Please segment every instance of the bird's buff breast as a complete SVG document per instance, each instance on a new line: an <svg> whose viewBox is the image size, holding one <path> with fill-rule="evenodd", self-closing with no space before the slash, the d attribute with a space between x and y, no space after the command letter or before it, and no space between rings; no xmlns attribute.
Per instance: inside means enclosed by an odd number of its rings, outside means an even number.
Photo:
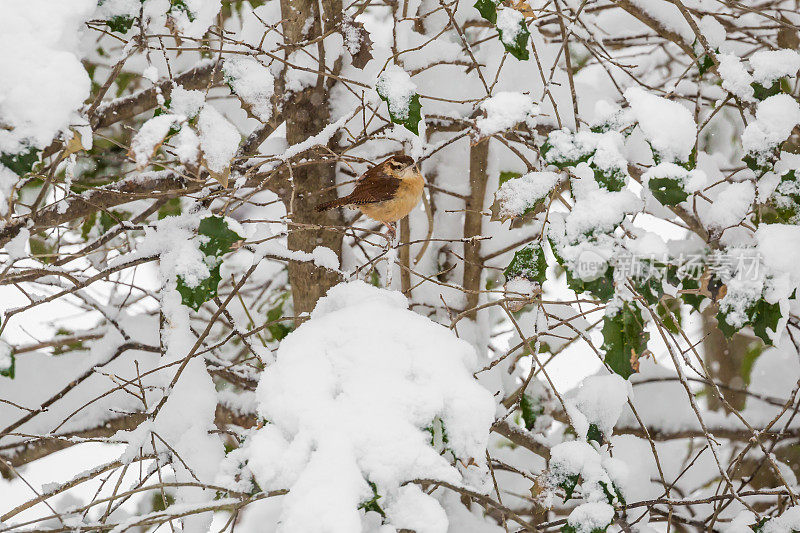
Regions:
<svg viewBox="0 0 800 533"><path fill-rule="evenodd" d="M421 198L424 186L424 179L419 175L418 177L405 179L401 183L394 198L386 201L373 204L367 204L359 206L362 212L367 216L375 220L383 222L394 222L408 215L413 208L418 204Z"/></svg>

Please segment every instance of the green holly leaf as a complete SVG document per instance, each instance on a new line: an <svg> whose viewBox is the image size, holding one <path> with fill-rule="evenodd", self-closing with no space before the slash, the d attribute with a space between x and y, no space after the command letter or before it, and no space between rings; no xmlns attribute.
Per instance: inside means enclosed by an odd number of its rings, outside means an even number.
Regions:
<svg viewBox="0 0 800 533"><path fill-rule="evenodd" d="M167 113L166 109L169 109L171 105L171 100L172 99L168 98L164 101L163 105L156 107L153 113L153 117L155 117L163 115Z"/></svg>
<svg viewBox="0 0 800 533"><path fill-rule="evenodd" d="M124 15L118 15L120 16L115 16L108 20L106 23L110 30L116 32L123 34L127 33L131 28L136 20L130 16Z"/></svg>
<svg viewBox="0 0 800 533"><path fill-rule="evenodd" d="M191 22L195 21L196 15L187 5L184 0L170 0L170 7L167 13L172 13L174 9L174 11L180 11L186 14L187 18Z"/></svg>
<svg viewBox="0 0 800 533"><path fill-rule="evenodd" d="M766 346L772 346L773 344L766 330L777 331L777 326L782 316L780 310L780 306L778 303L770 304L765 301L763 297L745 310L747 320L746 325L750 325L753 329L754 333L763 341ZM716 317L718 321L718 327L722 331L726 338L730 339L739 329L730 324L727 319L729 313L726 311L719 311Z"/></svg>
<svg viewBox="0 0 800 533"><path fill-rule="evenodd" d="M540 243L530 243L516 252L512 260L504 271L505 279L509 280L515 277L522 277L542 284L546 277L546 270L547 266L543 251Z"/></svg>
<svg viewBox="0 0 800 533"><path fill-rule="evenodd" d="M201 220L197 231L201 241L199 248L206 256L208 262L214 264L210 269L210 276L191 288L180 275L177 279L177 289L182 297L182 303L197 311L202 304L216 296L219 282L221 281L220 269L223 255L231 250L233 244L243 239L238 234L228 228L227 224L222 217L210 216Z"/></svg>
<svg viewBox="0 0 800 533"><path fill-rule="evenodd" d="M607 499L607 502L612 506L615 500L615 495L609 487L607 483L603 481L598 481L598 485L599 484L603 490Z"/></svg>
<svg viewBox="0 0 800 533"><path fill-rule="evenodd" d="M284 306L288 299L289 293L285 291L277 300L275 304L267 313L267 322L274 322L281 318L283 315ZM273 340L280 341L284 339L293 329L290 325L282 322L276 322L266 327L271 335Z"/></svg>
<svg viewBox="0 0 800 533"><path fill-rule="evenodd" d="M114 210L108 211L101 211L98 216L98 212L92 213L85 218L81 226L81 235L83 240L87 240L91 232L97 224L99 219L100 234L104 234L110 229L119 223L130 218L130 213L124 211Z"/></svg>
<svg viewBox="0 0 800 533"><path fill-rule="evenodd" d="M623 189L626 183L626 174L623 170L618 168L602 169L599 168L592 162L589 167L593 169L595 179L601 187L613 192L617 192Z"/></svg>
<svg viewBox="0 0 800 533"><path fill-rule="evenodd" d="M686 162L682 162L678 161L677 164L683 167L687 170L692 170L696 168L697 160L697 145L693 146L688 159Z"/></svg>
<svg viewBox="0 0 800 533"><path fill-rule="evenodd" d="M681 282L681 278L679 274L679 265L673 263L671 264L666 264L665 279L670 286L676 289L680 287Z"/></svg>
<svg viewBox="0 0 800 533"><path fill-rule="evenodd" d="M716 316L719 328L727 339L729 339L739 330L733 326L728 323L727 318L728 313L718 312Z"/></svg>
<svg viewBox="0 0 800 533"><path fill-rule="evenodd" d="M522 175L521 173L512 171L501 171L499 175L499 186L501 186L508 181L521 177Z"/></svg>
<svg viewBox="0 0 800 533"><path fill-rule="evenodd" d="M4 342L0 346L0 350L8 349L6 354L0 353L0 375L13 379L15 376L15 355L12 347Z"/></svg>
<svg viewBox="0 0 800 533"><path fill-rule="evenodd" d="M604 443L604 436L596 424L591 423L587 432L587 441L594 441L601 445Z"/></svg>
<svg viewBox="0 0 800 533"><path fill-rule="evenodd" d="M103 234L104 233L121 222L129 219L131 214L124 211L114 210L109 211L102 211L100 214L100 226Z"/></svg>
<svg viewBox="0 0 800 533"><path fill-rule="evenodd" d="M611 299L615 293L614 276L614 271L612 267L608 266L604 274L596 279L589 281L585 281L568 270L566 271L567 277L567 286L578 294L589 293L593 296L603 301L607 301Z"/></svg>
<svg viewBox="0 0 800 533"><path fill-rule="evenodd" d="M57 247L53 242L48 240L44 233L38 233L29 238L29 244L31 255L39 261L43 263L52 263L54 260L58 252Z"/></svg>
<svg viewBox="0 0 800 533"><path fill-rule="evenodd" d="M565 490L565 495L564 502L568 501L572 496L574 491L578 484L579 478L579 474L571 474L563 478L558 485L560 487Z"/></svg>
<svg viewBox="0 0 800 533"><path fill-rule="evenodd" d="M762 532L764 527L769 520L769 517L761 517L753 524L749 525L749 526L754 532L755 533L760 533Z"/></svg>
<svg viewBox="0 0 800 533"><path fill-rule="evenodd" d="M656 308L656 311L665 328L672 333L678 334L681 326L680 301L675 298L667 297L660 301Z"/></svg>
<svg viewBox="0 0 800 533"><path fill-rule="evenodd" d="M478 0L473 6L478 10L482 17L493 24L497 23L496 22L497 14L496 12L498 4L492 0Z"/></svg>
<svg viewBox="0 0 800 533"><path fill-rule="evenodd" d="M767 87L762 86L760 83L755 82L751 83L751 86L754 90L754 96L757 100L762 101L781 92L781 81L782 80L778 79L773 82L771 86Z"/></svg>
<svg viewBox="0 0 800 533"><path fill-rule="evenodd" d="M617 500L622 506L626 506L626 501L620 490L618 486L612 482L612 485L617 498Z"/></svg>
<svg viewBox="0 0 800 533"><path fill-rule="evenodd" d="M66 353L85 349L84 343L81 341L75 341L54 347L52 354L54 356L60 355ZM67 328L59 327L56 332L56 336L71 336L75 334L75 332Z"/></svg>
<svg viewBox="0 0 800 533"><path fill-rule="evenodd" d="M563 258L562 257L559 253L556 245L552 238L548 238L548 242L552 253L558 264L558 265L563 266L564 262Z"/></svg>
<svg viewBox="0 0 800 533"><path fill-rule="evenodd" d="M81 236L84 241L88 240L89 235L96 223L97 217L97 212L92 212L90 215L86 216L83 223L81 227Z"/></svg>
<svg viewBox="0 0 800 533"><path fill-rule="evenodd" d="M506 50L518 60L529 60L529 54L527 46L530 37L530 33L524 21L522 17L512 39L504 35L504 31L497 27L500 40Z"/></svg>
<svg viewBox="0 0 800 533"><path fill-rule="evenodd" d="M674 206L679 204L688 198L688 193L683 189L681 181L675 178L661 177L663 178L651 178L648 183L649 188L655 198L665 206Z"/></svg>
<svg viewBox="0 0 800 533"><path fill-rule="evenodd" d="M210 276L193 287L189 287L180 275L177 279L177 290L181 295L183 304L197 311L202 304L216 296L219 282L221 281L220 264L210 269Z"/></svg>
<svg viewBox="0 0 800 533"><path fill-rule="evenodd" d="M663 293L663 289L661 279L655 275L645 275L647 276L635 277L633 281L637 292L642 296L649 305L656 305L659 301Z"/></svg>
<svg viewBox="0 0 800 533"><path fill-rule="evenodd" d="M165 99L163 106L156 107L154 111L153 116L154 117L160 116L168 113L168 111L171 107L171 99ZM182 125L180 122L177 122L171 125L165 138L166 139L171 137L175 135L180 132ZM190 121L197 117L189 117Z"/></svg>
<svg viewBox="0 0 800 533"><path fill-rule="evenodd" d="M699 294L685 293L681 293L680 297L684 302L692 307L695 311L699 311L702 303L705 297ZM699 290L700 286L698 280L691 278L686 278L682 280L682 288L685 290Z"/></svg>
<svg viewBox="0 0 800 533"><path fill-rule="evenodd" d="M374 286L382 288L383 286L380 280L380 276L377 270L373 268L369 276L369 283Z"/></svg>
<svg viewBox="0 0 800 533"><path fill-rule="evenodd" d="M609 265L603 275L592 281L585 281L575 275L569 270L565 268L567 285L578 294L589 293L596 298L605 301L611 300L615 292L614 277L614 269ZM556 260L560 266L564 267L564 263L563 259L558 252L555 243L549 238L550 248Z"/></svg>
<svg viewBox="0 0 800 533"><path fill-rule="evenodd" d="M701 44L696 38L692 44L692 48L697 58L696 63L698 67L699 75L702 76L714 66L713 59L707 54L705 52ZM715 48L714 53L719 55L719 49Z"/></svg>
<svg viewBox="0 0 800 533"><path fill-rule="evenodd" d="M537 418L544 413L544 408L539 401L535 401L526 394L522 394L520 401L520 407L525 428L530 431L535 427L535 423Z"/></svg>
<svg viewBox="0 0 800 533"><path fill-rule="evenodd" d="M772 170L780 155L780 143L768 150L757 152L748 152L741 158L747 167L755 172L762 174Z"/></svg>
<svg viewBox="0 0 800 533"><path fill-rule="evenodd" d="M697 60L697 64L700 76L701 76L714 66L713 59L707 54L705 54Z"/></svg>
<svg viewBox="0 0 800 533"><path fill-rule="evenodd" d="M610 488L607 483L603 481L598 481L598 483L604 491L607 501L610 505L614 505L615 502L618 502L624 506L626 502L619 489L612 481Z"/></svg>
<svg viewBox="0 0 800 533"><path fill-rule="evenodd" d="M649 337L649 333L645 332L644 323L637 307L633 304L627 302L622 304L622 308L614 316L605 316L602 332L604 340L602 348L606 353L604 360L614 372L627 379L638 370L636 362L638 358L646 350Z"/></svg>
<svg viewBox="0 0 800 533"><path fill-rule="evenodd" d="M363 502L359 505L358 509L362 509L366 511L371 511L376 512L384 518L387 517L385 513L378 503L378 501L381 497L378 493L376 484L368 480L367 482L372 490L373 494L372 498Z"/></svg>
<svg viewBox="0 0 800 533"><path fill-rule="evenodd" d="M760 222L767 223L776 223L795 224L800 222L800 182L797 178L796 172L792 170L783 174L780 182L768 200L766 205L760 211Z"/></svg>
<svg viewBox="0 0 800 533"><path fill-rule="evenodd" d="M180 215L182 211L180 198L175 197L170 199L158 209L158 219L160 220L166 217L171 216L176 216Z"/></svg>
<svg viewBox="0 0 800 533"><path fill-rule="evenodd" d="M416 135L419 135L418 125L421 118L421 105L419 99L419 95L415 93L410 99L408 107L403 112L396 114L392 112L391 106L389 106L389 113L391 121L394 123L403 125L407 129ZM388 98L386 97L378 91L379 97L389 104Z"/></svg>
<svg viewBox="0 0 800 533"><path fill-rule="evenodd" d="M220 257L224 254L231 250L233 244L243 239L237 233L229 229L227 223L222 217L210 216L201 220L198 229L198 235L206 238L200 246L200 250L207 255L216 257Z"/></svg>
<svg viewBox="0 0 800 533"><path fill-rule="evenodd" d="M574 526L573 526L568 523L563 525L561 529L560 528L561 533L578 533L578 529ZM609 524L604 527L596 527L591 529L589 533L606 533L607 529L610 524ZM583 529L580 531L584 531Z"/></svg>
<svg viewBox="0 0 800 533"><path fill-rule="evenodd" d="M550 140L550 136L557 135L561 136L566 134L561 131L552 132L540 149L540 156L549 164L551 164L561 169L571 166L576 166L582 162L587 162L594 154L596 150L572 143L568 152L564 153L560 150L555 148L553 144ZM568 133L573 139L574 135Z"/></svg>
<svg viewBox="0 0 800 533"><path fill-rule="evenodd" d="M26 150L15 154L0 153L0 163L20 176L30 172L34 164L38 161L40 149L30 148Z"/></svg>

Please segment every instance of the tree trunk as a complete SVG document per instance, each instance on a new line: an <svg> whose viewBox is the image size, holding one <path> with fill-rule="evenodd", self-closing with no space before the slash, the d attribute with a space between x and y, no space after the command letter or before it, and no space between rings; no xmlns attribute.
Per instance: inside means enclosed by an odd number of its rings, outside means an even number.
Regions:
<svg viewBox="0 0 800 533"><path fill-rule="evenodd" d="M717 326L715 315L718 309L717 305L710 305L702 312L704 339L703 343L705 363L709 370L710 376L717 383L731 388L720 387L723 396L732 407L740 411L746 407L747 395L730 389L746 389L749 385L749 374L752 368L753 360L764 349L762 341L756 337L736 332L731 339L727 340ZM782 483L776 474L774 469L763 457L747 456L738 466L733 473L733 477L748 480L750 485L758 489L763 488L782 487ZM796 476L800 476L800 446L782 446L774 450L774 459L788 465ZM709 409L728 411L712 386L706 386L705 390ZM766 509L766 503L754 507L762 511Z"/></svg>
<svg viewBox="0 0 800 533"><path fill-rule="evenodd" d="M470 195L466 202L466 207L464 227L464 238L466 239L480 235L482 231L482 221L487 179L487 166L489 147L489 140L485 139L470 147L470 167L469 171L470 185ZM466 309L472 309L478 306L479 300L483 267L480 241L470 242L464 242L464 257L463 286L466 291ZM477 313L473 312L467 316L474 320Z"/></svg>
<svg viewBox="0 0 800 533"><path fill-rule="evenodd" d="M411 269L410 256L411 247L408 243L410 242L410 225L409 220L410 216L406 216L400 222L400 244L405 244L399 247L399 260L401 264L401 292L411 300L411 282L410 267Z"/></svg>
<svg viewBox="0 0 800 533"><path fill-rule="evenodd" d="M728 341L718 327L715 315L717 311L717 305L709 305L702 313L704 339L703 343L705 363L709 370L711 379L727 387L740 390L746 388L744 363L751 344L757 340L753 337L737 333ZM739 411L745 407L746 395L740 392L720 387L721 392L731 406ZM706 387L708 407L713 410L720 410L725 408L712 387Z"/></svg>
<svg viewBox="0 0 800 533"><path fill-rule="evenodd" d="M343 216L339 209L316 214L314 207L317 203L334 199L336 195L335 184L335 163L317 163L292 168L293 201L286 200L292 223L322 226L343 225ZM288 101L284 109L287 141L292 146L320 132L329 123L328 93L325 76L319 75L315 86L306 88ZM342 12L342 0L281 0L285 41L289 44L306 41L322 34ZM341 280L338 274L308 262L291 261L288 268L293 299L295 316L311 311L319 298ZM288 248L309 253L319 246L330 248L341 258L343 234L337 231L289 226ZM324 64L324 51L321 43L316 47L320 63ZM304 36L303 29L309 16L313 16L314 22Z"/></svg>

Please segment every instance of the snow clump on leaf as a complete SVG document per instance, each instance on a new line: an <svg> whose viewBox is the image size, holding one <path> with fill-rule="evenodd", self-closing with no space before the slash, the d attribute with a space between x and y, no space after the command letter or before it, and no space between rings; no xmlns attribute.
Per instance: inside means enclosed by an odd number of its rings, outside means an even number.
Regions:
<svg viewBox="0 0 800 533"><path fill-rule="evenodd" d="M742 144L745 151L756 154L768 152L785 140L791 134L792 130L800 121L800 104L791 96L784 94L779 94L770 97L759 103L756 112L756 120L749 123L742 134Z"/></svg>
<svg viewBox="0 0 800 533"><path fill-rule="evenodd" d="M590 424L594 424L603 435L610 436L616 423L620 416L624 407L627 403L628 397L632 395L632 389L629 383L617 374L590 376L585 379L573 398L568 399L567 408L577 433L585 439ZM580 418L584 424L578 424L575 418Z"/></svg>
<svg viewBox="0 0 800 533"><path fill-rule="evenodd" d="M531 96L515 92L500 92L480 103L481 109L486 113L486 117L477 120L476 125L482 136L488 136L511 128L524 121L531 129L537 125L534 117L539 111L539 106L535 104Z"/></svg>
<svg viewBox="0 0 800 533"><path fill-rule="evenodd" d="M240 56L233 56L224 61L223 70L225 77L232 90L245 104L256 118L266 123L272 117L272 106L271 101L274 91L274 78L269 69L252 58Z"/></svg>
<svg viewBox="0 0 800 533"><path fill-rule="evenodd" d="M499 204L499 218L503 220L510 218L522 216L527 210L533 207L541 200L548 195L558 182L561 176L554 172L531 172L518 178L507 181L498 189L495 196Z"/></svg>
<svg viewBox="0 0 800 533"><path fill-rule="evenodd" d="M666 161L688 161L694 146L697 133L697 126L691 113L688 109L679 103L652 94L640 88L631 88L625 91L624 96L629 103L633 114L646 139L660 159Z"/></svg>
<svg viewBox="0 0 800 533"><path fill-rule="evenodd" d="M15 154L32 147L43 149L51 142L54 136L79 120L76 112L90 93L90 79L80 60L76 32L95 9L96 3L90 0L74 0L61 2L0 2L0 47L4 52L0 57L0 115L3 125L0 129L0 153Z"/></svg>
<svg viewBox="0 0 800 533"><path fill-rule="evenodd" d="M722 82L722 87L735 96L743 100L748 101L754 100L754 91L752 84L754 81L752 77L747 71L739 58L732 54L718 54L719 65L718 69Z"/></svg>
<svg viewBox="0 0 800 533"><path fill-rule="evenodd" d="M403 69L396 65L390 65L380 76L376 84L376 89L379 94L386 99L391 115L400 119L408 118L409 112L409 107L412 98L416 92L416 86L408 74Z"/></svg>
<svg viewBox="0 0 800 533"><path fill-rule="evenodd" d="M756 82L765 87L769 86L773 82L778 79L785 76L794 76L800 69L800 54L794 50L786 49L778 50L764 50L753 53L749 60L750 65L753 67L753 77Z"/></svg>

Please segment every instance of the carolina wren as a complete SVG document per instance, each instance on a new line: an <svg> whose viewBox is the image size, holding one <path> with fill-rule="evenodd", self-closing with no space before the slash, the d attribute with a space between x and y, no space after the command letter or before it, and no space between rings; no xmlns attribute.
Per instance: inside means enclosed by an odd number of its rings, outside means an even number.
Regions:
<svg viewBox="0 0 800 533"><path fill-rule="evenodd" d="M407 215L419 202L422 196L424 185L424 178L411 157L403 154L392 156L367 170L358 180L353 191L348 195L333 201L316 205L316 211L321 212L332 208L344 206L358 209L367 216L386 225L391 236L395 235L395 223Z"/></svg>

